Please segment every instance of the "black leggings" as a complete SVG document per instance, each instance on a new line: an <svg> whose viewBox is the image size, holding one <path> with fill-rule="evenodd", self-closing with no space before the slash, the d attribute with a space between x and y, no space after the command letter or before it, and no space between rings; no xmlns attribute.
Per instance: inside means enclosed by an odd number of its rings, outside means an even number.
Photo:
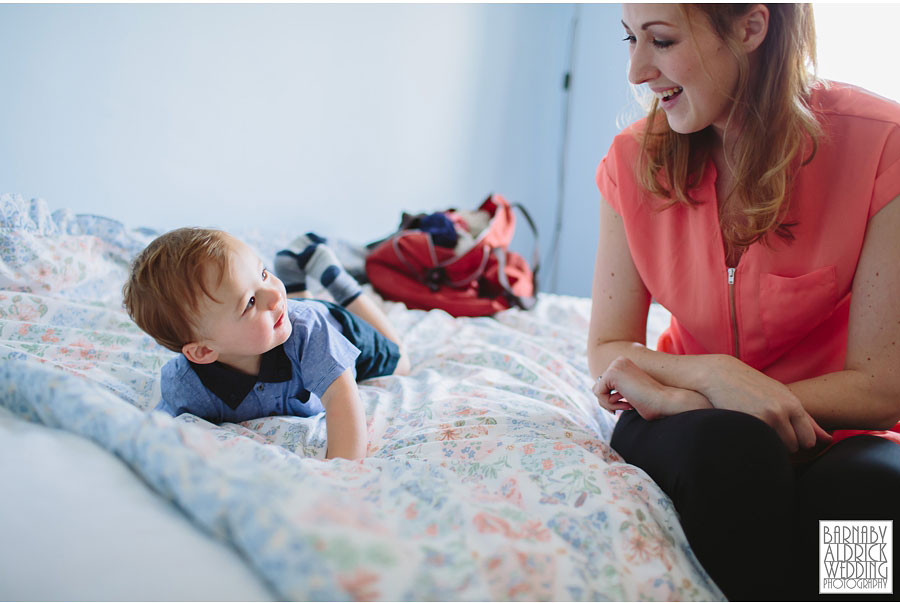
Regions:
<svg viewBox="0 0 900 603"><path fill-rule="evenodd" d="M691 547L701 563L729 600L815 600L818 596L818 519L895 519L900 513L900 445L875 436L856 436L840 442L815 460L798 468L792 465L787 450L773 429L756 417L743 413L712 408L687 412L654 421L646 421L634 411L623 412L612 436L612 446L630 463L641 467L672 499Z"/></svg>

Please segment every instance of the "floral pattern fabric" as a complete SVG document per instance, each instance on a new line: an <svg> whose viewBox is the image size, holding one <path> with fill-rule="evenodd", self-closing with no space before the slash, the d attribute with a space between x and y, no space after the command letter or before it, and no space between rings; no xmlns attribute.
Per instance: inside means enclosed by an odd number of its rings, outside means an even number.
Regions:
<svg viewBox="0 0 900 603"><path fill-rule="evenodd" d="M326 446L324 417L274 417L216 426L189 415L173 418L149 411L159 400L159 369L173 355L140 331L121 309L121 289L132 257L154 237L152 231L129 229L109 218L48 211L44 202L3 194L0 209L0 403L26 419L86 436L126 462L153 488L201 527L239 550L253 568L284 599L307 600L723 600L691 552L669 499L640 469L626 464L608 445L615 419L595 404L585 357L590 300L542 294L534 311L509 310L491 318L454 318L441 311L412 311L388 302L383 307L405 338L414 368L409 376L376 378L359 385L368 420L369 450L364 461L323 460ZM266 236L250 243L270 253L279 239Z"/></svg>

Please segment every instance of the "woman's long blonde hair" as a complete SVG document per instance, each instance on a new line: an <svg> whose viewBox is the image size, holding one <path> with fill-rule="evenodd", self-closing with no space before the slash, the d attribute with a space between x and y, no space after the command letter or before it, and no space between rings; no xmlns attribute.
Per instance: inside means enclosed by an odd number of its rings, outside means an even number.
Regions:
<svg viewBox="0 0 900 603"><path fill-rule="evenodd" d="M742 248L772 232L791 240L790 224L785 222L793 169L813 158L821 128L807 103L811 86L815 79L815 28L810 4L767 4L770 15L767 35L758 49L757 68L751 72L749 57L735 38L733 28L736 19L746 14L754 4L695 4L680 6L688 20L703 14L739 62L738 80L726 129L733 126L741 130L731 156L735 177L733 189L723 202L720 224L727 249ZM642 159L636 166L638 181L651 193L670 200L666 208L678 203L695 204L688 190L700 181L715 140L711 127L692 134L682 134L672 131L655 98L650 108L642 141Z"/></svg>

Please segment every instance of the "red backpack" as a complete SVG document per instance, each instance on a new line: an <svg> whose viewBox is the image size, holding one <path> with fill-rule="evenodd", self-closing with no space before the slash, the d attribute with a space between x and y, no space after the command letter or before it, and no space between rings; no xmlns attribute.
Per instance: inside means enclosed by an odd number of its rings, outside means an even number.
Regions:
<svg viewBox="0 0 900 603"><path fill-rule="evenodd" d="M534 232L534 271L521 255L507 249L515 230L513 207L502 195L492 195L478 207L490 216L489 224L477 235L472 245L457 256L454 249L435 244L431 233L418 229L402 229L387 239L378 243L366 258L366 274L373 287L386 299L403 302L411 309L442 309L454 316L486 316L514 306L527 310L534 305L537 290L536 275L538 267L537 232L532 219L520 204L515 204L522 212Z"/></svg>

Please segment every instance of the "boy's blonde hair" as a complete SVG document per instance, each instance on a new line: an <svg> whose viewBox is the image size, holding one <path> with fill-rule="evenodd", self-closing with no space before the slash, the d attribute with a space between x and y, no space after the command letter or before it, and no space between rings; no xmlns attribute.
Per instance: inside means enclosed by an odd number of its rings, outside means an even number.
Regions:
<svg viewBox="0 0 900 603"><path fill-rule="evenodd" d="M124 307L136 324L163 346L173 351L181 352L183 346L193 340L196 328L201 292L215 301L208 288L206 269L211 265L218 269L218 281L212 284L217 287L225 273L231 236L220 230L197 228L180 228L161 235L148 245L134 260L129 278L123 288Z"/></svg>

